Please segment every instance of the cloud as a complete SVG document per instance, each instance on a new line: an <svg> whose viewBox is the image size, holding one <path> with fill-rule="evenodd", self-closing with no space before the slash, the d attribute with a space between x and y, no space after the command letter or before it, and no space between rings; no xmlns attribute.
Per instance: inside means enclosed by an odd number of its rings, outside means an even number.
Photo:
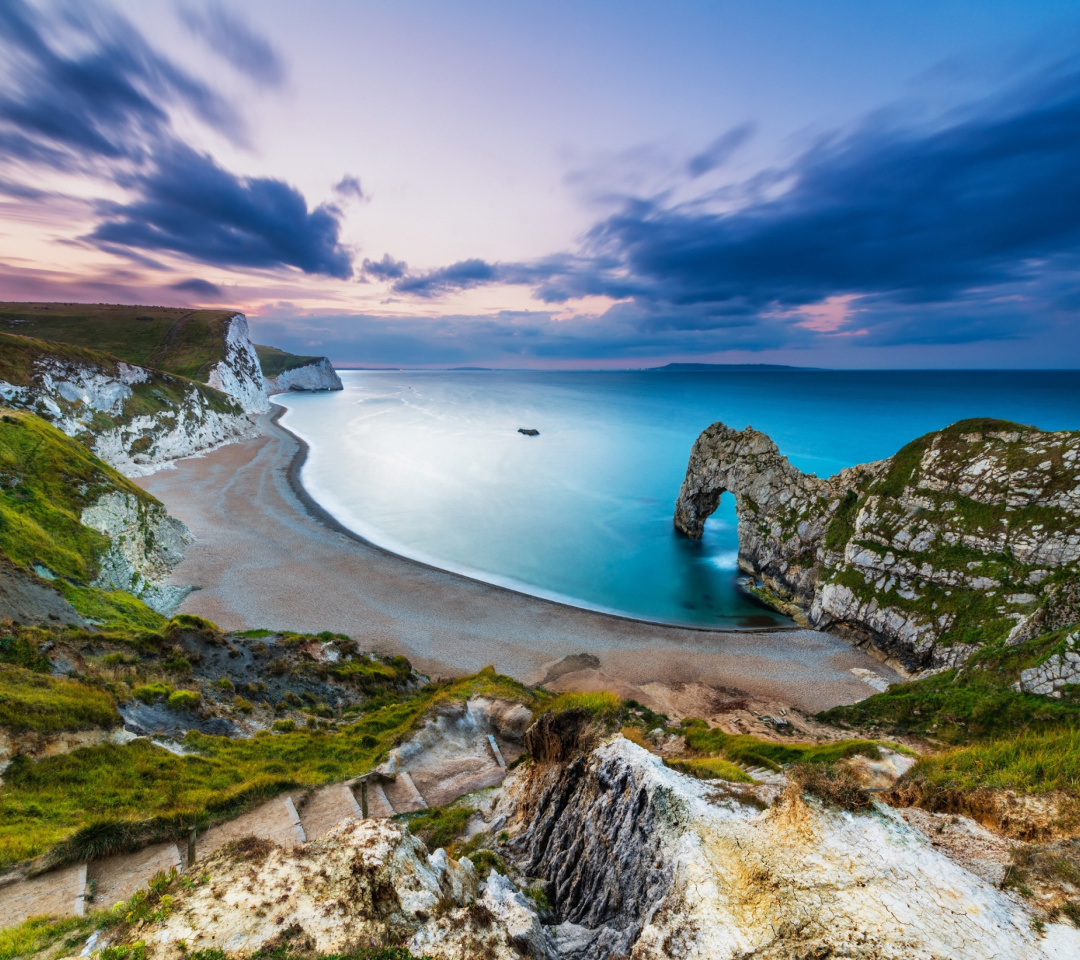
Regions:
<svg viewBox="0 0 1080 960"><path fill-rule="evenodd" d="M267 39L257 33L221 3L209 2L200 6L184 3L178 9L181 20L193 34L201 39L216 53L237 70L268 86L279 86L285 82L286 70L282 58Z"/></svg>
<svg viewBox="0 0 1080 960"><path fill-rule="evenodd" d="M827 339L863 330L871 343L875 324L887 325L895 342L916 342L1014 338L1033 328L1032 312L1049 309L1049 290L1062 274L1075 276L1080 238L1080 58L1073 58L999 93L944 116L904 124L901 109L880 113L849 129L821 138L786 167L761 172L741 185L676 205L667 193L633 198L591 228L578 252L524 264L493 264L473 259L396 280L394 290L420 297L487 284L527 284L538 299L550 303L596 295L632 300L642 316L670 326L725 329L733 316L753 317L765 330L786 313L791 325L805 324L809 307L843 301L849 307L834 323L806 331ZM749 128L735 128L687 164L690 179L725 159L749 134ZM1014 303L1007 311L992 305L1007 290ZM922 316L949 327L923 330Z"/></svg>
<svg viewBox="0 0 1080 960"><path fill-rule="evenodd" d="M155 142L168 134L170 106L183 106L219 132L242 140L245 125L228 102L207 85L154 50L127 21L93 3L64 8L63 15L50 16L20 0L6 0L0 6L0 44L4 51L3 81L0 85L0 130L6 157L63 169L84 169L98 159L143 161Z"/></svg>
<svg viewBox="0 0 1080 960"><path fill-rule="evenodd" d="M131 185L139 197L130 203L101 203L102 220L86 238L93 242L150 250L169 250L199 261L225 267L273 268L285 264L307 273L346 278L352 275L351 256L339 241L340 215L335 208L324 206L309 210L302 193L282 181L269 178L241 178L220 167L211 157L176 144L168 152L163 151L150 169L133 177Z"/></svg>
<svg viewBox="0 0 1080 960"><path fill-rule="evenodd" d="M334 193L343 197L352 197L358 200L365 200L367 197L362 188L359 178L352 175L345 175L333 188Z"/></svg>
<svg viewBox="0 0 1080 960"><path fill-rule="evenodd" d="M706 149L686 162L686 172L690 178L695 179L724 165L737 150L750 139L755 131L755 124L747 122L732 128L713 141Z"/></svg>
<svg viewBox="0 0 1080 960"><path fill-rule="evenodd" d="M5 194L33 198L33 188L22 184L42 168L77 172L124 189L129 195L128 201L99 201L93 205L100 219L85 239L104 250L153 268L164 266L139 251L169 251L214 266L267 268L294 267L306 273L346 278L352 275L351 253L339 242L342 211L330 204L309 208L301 192L278 178L237 176L182 141L172 126L172 110L191 112L209 126L230 136L244 129L243 122L223 96L152 48L130 22L91 0L75 5L32 7L23 0L0 2L0 188ZM280 71L271 48L218 4L187 9L190 18L246 71L269 81Z"/></svg>
<svg viewBox="0 0 1080 960"><path fill-rule="evenodd" d="M366 258L363 262L362 273L378 280L396 280L406 276L408 269L407 262L394 260L389 254L384 254L383 258L377 262Z"/></svg>
<svg viewBox="0 0 1080 960"><path fill-rule="evenodd" d="M171 284L170 288L179 291L193 294L200 299L214 299L219 300L224 299L224 294L220 287L208 281L197 278L190 278Z"/></svg>

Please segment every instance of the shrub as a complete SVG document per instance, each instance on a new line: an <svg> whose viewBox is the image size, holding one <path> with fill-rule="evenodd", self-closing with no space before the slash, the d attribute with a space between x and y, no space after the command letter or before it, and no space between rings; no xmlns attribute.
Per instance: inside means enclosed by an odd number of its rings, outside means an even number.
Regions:
<svg viewBox="0 0 1080 960"><path fill-rule="evenodd" d="M545 708L545 712L551 712L557 714L567 712L571 710L583 710L597 719L611 720L617 718L622 709L622 700L616 695L606 691L580 693L574 692L560 694Z"/></svg>
<svg viewBox="0 0 1080 960"><path fill-rule="evenodd" d="M217 680L215 685L220 689L226 692L233 692L235 688L231 679L227 676L223 676Z"/></svg>
<svg viewBox="0 0 1080 960"><path fill-rule="evenodd" d="M159 681L137 686L136 686L133 692L135 697L148 705L154 702L158 699L164 699L169 697L173 692L173 687L166 683Z"/></svg>
<svg viewBox="0 0 1080 960"><path fill-rule="evenodd" d="M254 711L254 705L249 701L238 695L234 698L233 705L235 709L242 713L249 714Z"/></svg>
<svg viewBox="0 0 1080 960"><path fill-rule="evenodd" d="M788 772L789 778L805 792L850 812L859 812L872 808L872 800L852 771L843 767L831 767L819 764L801 763L792 767Z"/></svg>
<svg viewBox="0 0 1080 960"><path fill-rule="evenodd" d="M297 725L293 719L281 719L273 721L271 728L273 731L282 733L289 732L293 732L297 729Z"/></svg>
<svg viewBox="0 0 1080 960"><path fill-rule="evenodd" d="M173 708L178 709L193 709L200 703L201 695L198 691L184 690L177 690L168 696L168 705Z"/></svg>

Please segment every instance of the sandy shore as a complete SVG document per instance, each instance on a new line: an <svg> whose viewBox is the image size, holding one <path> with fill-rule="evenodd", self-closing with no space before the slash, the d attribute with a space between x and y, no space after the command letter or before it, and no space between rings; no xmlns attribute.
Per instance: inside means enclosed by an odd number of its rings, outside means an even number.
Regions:
<svg viewBox="0 0 1080 960"><path fill-rule="evenodd" d="M198 586L181 608L212 619L226 629L276 628L310 632L328 630L347 634L369 648L406 655L421 670L438 676L471 672L488 664L527 682L542 682L561 658L581 654L581 680L603 678L609 685L700 684L743 691L757 698L780 701L811 711L861 699L875 691L851 669L868 670L891 681L898 679L887 667L831 635L808 630L773 632L718 632L648 624L557 604L420 565L351 537L289 482L301 449L297 440L265 416L260 438L229 446L136 481L155 496L198 538L174 572L173 582ZM564 674L559 685L574 683Z"/></svg>

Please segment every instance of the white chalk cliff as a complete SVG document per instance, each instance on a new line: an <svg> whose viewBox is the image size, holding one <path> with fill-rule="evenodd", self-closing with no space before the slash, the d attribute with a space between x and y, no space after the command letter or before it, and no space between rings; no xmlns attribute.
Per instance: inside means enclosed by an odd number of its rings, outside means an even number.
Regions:
<svg viewBox="0 0 1080 960"><path fill-rule="evenodd" d="M266 379L267 392L271 395L291 391L336 391L344 389L341 381L328 358L320 357L310 363L282 371L280 374Z"/></svg>

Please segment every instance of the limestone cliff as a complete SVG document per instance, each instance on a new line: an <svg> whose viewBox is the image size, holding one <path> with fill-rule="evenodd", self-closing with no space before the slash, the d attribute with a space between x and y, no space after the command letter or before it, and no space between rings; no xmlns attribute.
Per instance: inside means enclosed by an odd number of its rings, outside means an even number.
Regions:
<svg viewBox="0 0 1080 960"><path fill-rule="evenodd" d="M335 391L344 389L341 381L329 360L325 357L319 357L312 363L285 371L267 381L267 392L271 394L293 391Z"/></svg>
<svg viewBox="0 0 1080 960"><path fill-rule="evenodd" d="M37 414L88 446L103 460L131 477L153 472L163 463L255 435L257 430L248 412L268 407L260 375L257 391L251 381L242 379L245 353L238 348L216 366L222 386L237 390L239 399L191 380L124 362L93 350L0 333L0 404Z"/></svg>
<svg viewBox="0 0 1080 960"><path fill-rule="evenodd" d="M237 313L229 318L225 326L221 358L210 371L207 380L209 385L231 397L248 413L263 413L269 409L267 391L256 350L250 339L246 318L243 314Z"/></svg>
<svg viewBox="0 0 1080 960"><path fill-rule="evenodd" d="M335 391L344 388L328 357L294 355L274 347L256 344L255 347L269 394L293 391Z"/></svg>
<svg viewBox="0 0 1080 960"><path fill-rule="evenodd" d="M849 468L825 480L792 467L769 437L749 427L739 432L716 422L695 443L676 507L675 526L688 536L697 537L725 491L736 496L740 567L755 578L757 594L813 626L842 632L869 643L909 671L956 665L985 643L1006 638L1015 641L1080 620L1080 432L1048 432L1004 421L967 420L917 439L886 460Z"/></svg>

